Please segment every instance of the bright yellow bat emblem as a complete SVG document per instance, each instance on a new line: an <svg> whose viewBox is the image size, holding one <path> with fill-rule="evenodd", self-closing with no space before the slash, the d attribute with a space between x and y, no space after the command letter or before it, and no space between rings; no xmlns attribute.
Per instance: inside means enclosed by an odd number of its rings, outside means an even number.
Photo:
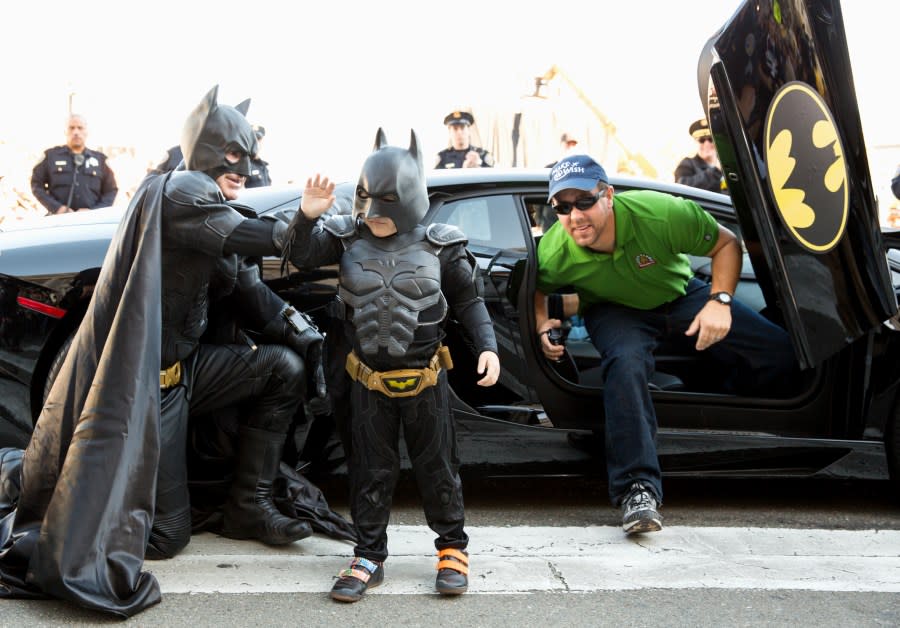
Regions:
<svg viewBox="0 0 900 628"><path fill-rule="evenodd" d="M416 386L419 380L418 376L405 379L401 380L386 380L385 383L391 388L399 390L404 390L408 388Z"/></svg>

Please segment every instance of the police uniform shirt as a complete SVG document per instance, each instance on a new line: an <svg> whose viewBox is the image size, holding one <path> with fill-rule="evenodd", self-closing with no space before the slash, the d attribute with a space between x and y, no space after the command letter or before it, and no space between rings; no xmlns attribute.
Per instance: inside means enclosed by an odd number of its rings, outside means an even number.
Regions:
<svg viewBox="0 0 900 628"><path fill-rule="evenodd" d="M245 188L252 188L270 186L271 180L268 168L268 162L260 159L251 159L251 171L250 176L245 179Z"/></svg>
<svg viewBox="0 0 900 628"><path fill-rule="evenodd" d="M481 167L494 167L493 159L489 152L479 147L471 146L464 149L447 148L438 153L438 162L435 169L445 169L462 168L467 153L471 150L477 151L482 161Z"/></svg>
<svg viewBox="0 0 900 628"><path fill-rule="evenodd" d="M728 190L722 171L717 167L709 164L698 155L685 158L678 164L674 173L675 182L697 188L727 194Z"/></svg>
<svg viewBox="0 0 900 628"><path fill-rule="evenodd" d="M44 159L33 168L31 183L33 195L51 213L56 213L62 204L74 209L103 207L113 205L117 192L117 186L113 172L107 165L107 158L102 152L86 149L81 153L85 159L82 165L76 166L75 155L66 145L46 149Z"/></svg>

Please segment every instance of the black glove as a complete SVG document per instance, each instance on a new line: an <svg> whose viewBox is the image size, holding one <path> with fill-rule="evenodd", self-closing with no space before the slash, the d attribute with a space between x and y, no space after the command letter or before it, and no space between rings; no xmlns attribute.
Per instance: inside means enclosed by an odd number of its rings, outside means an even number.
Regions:
<svg viewBox="0 0 900 628"><path fill-rule="evenodd" d="M293 263L292 257L294 240L296 236L295 232L300 221L305 220L305 217L299 207L298 208L283 234L281 236L281 258L280 271L282 276L286 277L289 263Z"/></svg>
<svg viewBox="0 0 900 628"><path fill-rule="evenodd" d="M279 254L284 250L285 246L289 241L291 232L288 229L287 223L277 220L273 222L272 237L273 244L279 249Z"/></svg>
<svg viewBox="0 0 900 628"><path fill-rule="evenodd" d="M315 388L316 398L325 399L327 395L327 389L323 361L322 355L323 353L322 349L324 338L309 347L307 351L307 367L310 369Z"/></svg>
<svg viewBox="0 0 900 628"><path fill-rule="evenodd" d="M288 346L304 359L307 371L313 382L317 397L324 398L327 393L322 356L324 338L308 315L286 305L275 319L269 322L262 332L264 336L276 339Z"/></svg>

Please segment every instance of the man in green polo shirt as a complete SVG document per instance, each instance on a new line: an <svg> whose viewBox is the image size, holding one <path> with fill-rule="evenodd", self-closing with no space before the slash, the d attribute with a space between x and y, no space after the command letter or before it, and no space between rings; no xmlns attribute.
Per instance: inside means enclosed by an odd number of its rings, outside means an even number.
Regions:
<svg viewBox="0 0 900 628"><path fill-rule="evenodd" d="M772 391L792 380L798 369L788 333L753 310L732 300L742 265L742 252L735 235L693 201L653 191L637 190L615 194L603 168L588 155L574 155L559 161L550 173L549 200L560 220L542 236L538 249L538 275L535 302L536 329L546 358L559 361L565 345L552 343L549 331L561 327L561 319L581 312L592 342L602 357L607 467L610 499L623 510L623 528L627 534L657 531L663 527L658 508L662 501L661 475L655 444L657 421L648 384L655 367L653 352L662 342L673 351L690 354L702 351L721 364L728 393L752 394ZM712 277L710 285L694 278L687 254L711 257ZM559 295L556 290L572 286L576 294Z"/></svg>

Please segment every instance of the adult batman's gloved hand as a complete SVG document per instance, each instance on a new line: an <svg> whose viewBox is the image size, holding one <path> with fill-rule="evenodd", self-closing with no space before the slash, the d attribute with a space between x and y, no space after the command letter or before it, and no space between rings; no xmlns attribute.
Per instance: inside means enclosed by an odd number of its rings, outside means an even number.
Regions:
<svg viewBox="0 0 900 628"><path fill-rule="evenodd" d="M286 304L277 317L270 322L263 331L264 336L277 338L292 349L305 360L307 372L311 377L314 384L316 397L324 398L327 393L323 362L323 348L324 338L308 315L300 312Z"/></svg>
<svg viewBox="0 0 900 628"><path fill-rule="evenodd" d="M323 342L319 342L309 347L307 354L307 369L311 374L316 396L321 399L325 399L327 395L327 390L323 360Z"/></svg>

